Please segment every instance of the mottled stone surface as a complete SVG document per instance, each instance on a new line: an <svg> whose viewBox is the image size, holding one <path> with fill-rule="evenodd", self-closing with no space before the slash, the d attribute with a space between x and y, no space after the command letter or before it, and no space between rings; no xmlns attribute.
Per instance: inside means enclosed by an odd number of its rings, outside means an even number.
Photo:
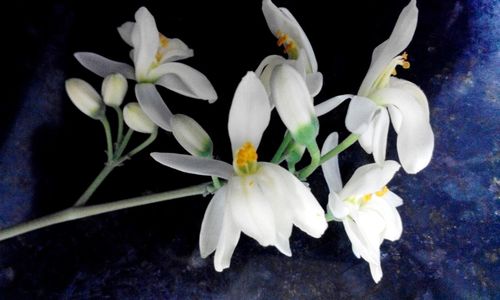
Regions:
<svg viewBox="0 0 500 300"><path fill-rule="evenodd" d="M383 279L379 285L373 284L367 263L355 258L341 224L332 223L322 239L313 239L296 229L291 238L293 258L284 257L275 248L263 248L250 238L243 236L235 252L230 269L222 273L213 271L212 258L201 259L197 248L199 229L208 198L195 197L102 215L33 232L0 243L0 294L2 299L71 298L275 299L390 298L437 299L446 298L493 299L499 296L500 218L499 182L500 66L500 5L496 0L419 0L420 20L415 38L408 50L413 68L398 75L420 85L428 95L436 141L434 159L426 170L413 177L400 171L390 187L406 201L400 209L405 229L401 240L382 244ZM80 77L99 87L101 80L78 65L71 55L76 51L94 51L118 60L127 60L128 48L119 38L114 27L131 18L137 7L146 4L157 18L159 29L169 37L179 37L195 50L196 56L185 62L209 76L218 92L220 100L212 105L161 90L173 111L191 114L213 136L216 154L227 161L230 157L226 120L231 98L237 83L247 70L254 69L264 56L278 51L260 13L260 0L228 7L215 2L155 3L136 1L118 5L51 1L42 3L19 0L4 9L16 19L5 28L4 47L10 51L3 69L10 79L3 83L4 95L0 112L0 226L5 227L67 207L78 197L102 166L104 141L100 126L76 110L64 93L64 78ZM294 13L310 37L325 79L325 86L316 103L336 94L355 92L368 66L372 48L388 37L400 10L407 1L394 1L362 5L357 1L331 7L320 1L278 1ZM144 154L111 175L90 202L97 203L186 186L205 179L177 173L155 163ZM355 168L371 159L356 146L340 157L344 180L349 178ZM269 158L279 142L283 127L275 115L260 150L260 157ZM321 119L321 140L333 129L346 136L343 120L347 105L342 105L339 110ZM181 151L170 135L162 133L151 151ZM311 186L322 204L326 204L327 190L319 172L311 177ZM390 132L388 157L396 159L394 132ZM138 143L144 137L137 135L132 142ZM133 101L132 92L126 100Z"/></svg>

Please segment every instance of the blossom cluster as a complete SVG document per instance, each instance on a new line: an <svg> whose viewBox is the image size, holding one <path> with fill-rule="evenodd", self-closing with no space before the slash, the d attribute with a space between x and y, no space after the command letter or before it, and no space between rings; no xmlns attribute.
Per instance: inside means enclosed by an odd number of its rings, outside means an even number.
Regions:
<svg viewBox="0 0 500 300"><path fill-rule="evenodd" d="M434 146L434 138L429 119L428 101L422 90L414 83L395 77L397 67L409 68L408 54L404 52L415 32L418 15L416 0L412 0L401 12L390 37L373 50L371 63L357 93L336 96L315 105L314 99L326 81L318 70L318 64L313 48L301 26L289 10L275 6L270 0L262 0L262 11L268 26L287 56L269 55L252 71L248 71L235 90L228 118L228 129L233 157L230 163L214 158L212 141L206 130L188 115L172 112L161 97L159 86L188 97L205 100L211 103L217 100L217 93L207 77L195 69L179 61L194 55L194 51L178 38L170 38L159 32L153 15L143 6L136 11L134 22L126 22L117 29L125 43L132 47L130 54L133 65L115 61L94 53L80 52L75 54L76 59L87 69L104 78L101 96L87 83L80 79L69 79L66 84L68 95L81 112L100 120L105 113L105 105L117 108L121 105L128 86L127 79L133 82L137 103L128 103L124 110L125 123L133 130L151 134L158 127L171 133L187 153L150 153L153 159L164 165L186 173L212 177L214 194L206 210L201 226L199 244L201 256L205 258L214 253L214 268L220 272L230 266L232 256L242 232L264 246L275 246L283 255L292 256L289 240L294 225L312 237L320 239L331 221L341 222L351 242L354 255L368 262L373 280L378 283L382 277L380 246L384 240L397 241L402 233L402 221L397 209L404 201L387 187L401 166L408 174L416 174L430 163ZM274 108L287 129L282 145L270 163L259 160L258 150L261 139L269 123ZM346 100L350 101L344 124L352 134L339 144L337 132L326 126L320 129L332 131L320 148L318 144L319 117L330 112ZM345 184L342 182L337 155L356 141L375 161L359 167ZM321 206L307 184L307 177L320 166L330 192L326 209ZM399 162L386 159L387 137L390 122L396 133ZM307 150L311 159L310 165L297 171L295 165L301 161Z"/></svg>

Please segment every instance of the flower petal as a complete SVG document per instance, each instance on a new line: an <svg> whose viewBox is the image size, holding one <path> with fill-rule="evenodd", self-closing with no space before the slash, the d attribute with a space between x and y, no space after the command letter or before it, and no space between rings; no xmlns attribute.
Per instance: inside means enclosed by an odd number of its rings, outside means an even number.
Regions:
<svg viewBox="0 0 500 300"><path fill-rule="evenodd" d="M328 226L325 217L325 212L309 189L299 180L289 172L278 165L267 163L261 163L262 167L274 173L274 178L279 178L280 182L279 184L285 199L288 203L293 219L293 223L303 231L312 237L319 238L324 232Z"/></svg>
<svg viewBox="0 0 500 300"><path fill-rule="evenodd" d="M403 205L403 200L397 195L391 191L389 191L385 194L384 198L391 206L396 207Z"/></svg>
<svg viewBox="0 0 500 300"><path fill-rule="evenodd" d="M338 156L335 156L322 164L322 170L330 192L334 192L339 193L343 185L339 168L338 160ZM322 156L331 150L335 148L338 144L338 132L332 132L326 139L323 145L321 152Z"/></svg>
<svg viewBox="0 0 500 300"><path fill-rule="evenodd" d="M323 77L322 73L318 72L307 74L306 75L306 83L310 93L312 97L316 96L320 92L323 85Z"/></svg>
<svg viewBox="0 0 500 300"><path fill-rule="evenodd" d="M171 38L173 39L168 39L168 45L166 49L164 52L160 62L161 63L177 61L179 60L188 58L193 56L194 54L193 50L188 47L183 41L177 38Z"/></svg>
<svg viewBox="0 0 500 300"><path fill-rule="evenodd" d="M164 153L154 152L150 154L155 160L164 165L183 172L192 174L208 176L216 176L221 178L228 179L233 176L233 170L232 166L225 162L208 158L196 157L188 155L173 153Z"/></svg>
<svg viewBox="0 0 500 300"><path fill-rule="evenodd" d="M299 48L304 49L307 57L309 66L307 72L312 73L317 72L318 66L312 47L305 33L297 21L289 11L285 8L279 8L269 0L263 0L262 7L263 13L270 30L276 38L280 38L278 33L288 34L292 39L298 43Z"/></svg>
<svg viewBox="0 0 500 300"><path fill-rule="evenodd" d="M157 79L155 83L180 94L191 98L207 100L212 104L217 98L217 94L212 85L205 75L190 66L181 63L173 62L169 62L161 65L151 71L150 76Z"/></svg>
<svg viewBox="0 0 500 300"><path fill-rule="evenodd" d="M221 235L224 219L224 215L226 199L226 193L227 187L223 186L217 191L208 205L204 215L201 227L199 239L199 244L201 257L205 258L215 251Z"/></svg>
<svg viewBox="0 0 500 300"><path fill-rule="evenodd" d="M364 97L358 96L354 96L350 101L345 121L346 128L353 133L360 134L364 133L367 130L370 123L373 122L373 118L379 107L371 99Z"/></svg>
<svg viewBox="0 0 500 300"><path fill-rule="evenodd" d="M334 109L341 104L346 100L353 97L353 95L349 94L344 94L346 95L342 95L336 96L325 101L315 106L315 110L316 114L318 117L323 115L329 112Z"/></svg>
<svg viewBox="0 0 500 300"><path fill-rule="evenodd" d="M230 208L226 205L224 212L224 219L216 251L214 257L214 266L216 271L220 272L229 267L230 265L231 258L239 240L241 231L234 222L231 213Z"/></svg>
<svg viewBox="0 0 500 300"><path fill-rule="evenodd" d="M397 107L393 105L387 105L388 110L389 110L391 122L396 133L399 133L400 128L402 123L403 117L401 113Z"/></svg>
<svg viewBox="0 0 500 300"><path fill-rule="evenodd" d="M428 100L424 92L415 84L409 81L405 80L395 77L391 76L389 82L389 87L404 90L408 92L413 95L413 97L417 100L424 110L426 116L429 116L429 109Z"/></svg>
<svg viewBox="0 0 500 300"><path fill-rule="evenodd" d="M153 84L137 84L135 87L135 91L136 97L142 109L147 116L157 125L167 131L171 131L170 122L172 114Z"/></svg>
<svg viewBox="0 0 500 300"><path fill-rule="evenodd" d="M360 135L359 140L358 140L360 145L364 150L366 153L371 154L373 153L373 140L374 128L374 124L372 121L368 126L368 127L364 132L364 133Z"/></svg>
<svg viewBox="0 0 500 300"><path fill-rule="evenodd" d="M345 203L338 195L336 192L331 191L329 195L328 206L328 208L331 213L336 220L342 220L350 213L350 209L349 208Z"/></svg>
<svg viewBox="0 0 500 300"><path fill-rule="evenodd" d="M132 47L133 47L132 38L132 32L135 25L135 22L129 22L131 21L123 23L120 27L117 28L117 29L121 37L126 43Z"/></svg>
<svg viewBox="0 0 500 300"><path fill-rule="evenodd" d="M424 109L411 93L405 90L393 88L385 88L374 93L373 97L379 99L381 104L388 105L393 105L397 107L403 116L401 126L398 133L397 146L399 158L403 167L407 173L414 174L418 172L427 166L431 159L434 147L434 135L429 122L429 117Z"/></svg>
<svg viewBox="0 0 500 300"><path fill-rule="evenodd" d="M359 258L361 257L365 260L372 263L376 263L380 261L380 253L378 247L372 247L372 242L366 239L371 237L365 236L365 232L362 231L357 222L352 219L353 218L347 217L343 221L344 228L352 245L353 253Z"/></svg>
<svg viewBox="0 0 500 300"><path fill-rule="evenodd" d="M267 93L261 82L253 72L248 72L242 79L238 86L234 95L229 115L228 129L231 142L233 155L246 142L251 142L256 149L258 148L264 131L268 126L270 119L270 105Z"/></svg>
<svg viewBox="0 0 500 300"><path fill-rule="evenodd" d="M296 141L302 144L307 144L307 139L314 139L317 134L317 129L318 121L314 110L313 101L303 77L292 67L286 64L282 64L275 68L272 75L271 82L272 96L280 117ZM301 131L312 126L315 130L308 135L304 136L305 140L301 137Z"/></svg>
<svg viewBox="0 0 500 300"><path fill-rule="evenodd" d="M381 164L374 163L365 165L357 169L349 180L344 186L343 190L339 194L340 199L346 199L352 196L357 197L376 192L386 185L393 177L400 167L398 163L389 159Z"/></svg>
<svg viewBox="0 0 500 300"><path fill-rule="evenodd" d="M380 263L369 263L370 271L372 277L375 283L378 283L381 279L383 275L381 265Z"/></svg>
<svg viewBox="0 0 500 300"><path fill-rule="evenodd" d="M416 28L418 16L418 10L416 6L416 0L411 0L409 4L403 9L389 38L377 47L373 52L370 67L362 83L358 92L358 95L367 96L374 82L391 60L404 50L409 44L414 34Z"/></svg>
<svg viewBox="0 0 500 300"><path fill-rule="evenodd" d="M390 122L388 113L386 109L380 109L378 114L375 117L373 123L373 155L375 162L380 164L385 161L386 153L387 140L389 125Z"/></svg>
<svg viewBox="0 0 500 300"><path fill-rule="evenodd" d="M140 7L135 14L136 23L132 30L131 39L134 49L134 61L136 78L138 82L148 81L148 73L152 63L155 61L155 56L159 46L159 33L154 18L151 14L145 7Z"/></svg>
<svg viewBox="0 0 500 300"><path fill-rule="evenodd" d="M384 221L384 228L382 232L383 233L382 237L391 241L399 240L402 232L402 222L399 214L396 208L388 203L385 199L385 194L384 197L373 196L375 197L363 206L363 210L371 210L374 212L379 214Z"/></svg>
<svg viewBox="0 0 500 300"><path fill-rule="evenodd" d="M264 181L260 174L262 170L252 176L241 177L237 176L230 178L227 185L228 189L227 200L232 212L232 216L235 223L241 230L241 231L257 241L262 246L276 245L276 229L273 210L269 200L270 198L275 196L275 183L273 178L266 176Z"/></svg>
<svg viewBox="0 0 500 300"><path fill-rule="evenodd" d="M77 60L86 68L92 72L102 77L105 77L111 74L116 73L120 73L128 79L135 79L134 72L134 68L128 64L115 61L109 59L97 54L89 52L78 52L74 54L74 55Z"/></svg>
<svg viewBox="0 0 500 300"><path fill-rule="evenodd" d="M256 76L260 79L269 95L271 92L270 84L272 72L277 65L282 64L288 62L284 57L277 55L269 55L263 59L257 68L255 72Z"/></svg>

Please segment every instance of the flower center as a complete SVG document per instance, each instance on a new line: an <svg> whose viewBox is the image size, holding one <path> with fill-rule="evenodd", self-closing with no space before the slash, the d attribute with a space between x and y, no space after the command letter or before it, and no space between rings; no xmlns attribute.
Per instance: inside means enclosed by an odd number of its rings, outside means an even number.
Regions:
<svg viewBox="0 0 500 300"><path fill-rule="evenodd" d="M165 36L163 34L159 33L160 46L159 47L157 51L155 56L156 60L156 63L160 63L164 55L165 51L168 47L169 43L169 39Z"/></svg>
<svg viewBox="0 0 500 300"><path fill-rule="evenodd" d="M293 59L297 59L299 54L298 46L296 42L296 41L289 37L289 35L278 30L276 33L277 38L278 36L277 44L279 47L283 46L284 48L284 53L288 54L289 58Z"/></svg>
<svg viewBox="0 0 500 300"><path fill-rule="evenodd" d="M386 67L375 81L374 81L371 92L385 87L388 85L390 77L397 75L396 68L397 66L401 66L404 69L410 69L410 63L408 60L408 56L407 52L402 53L404 54L395 57L391 61Z"/></svg>
<svg viewBox="0 0 500 300"><path fill-rule="evenodd" d="M383 197L389 190L386 185L384 187L374 193L377 197ZM370 194L365 194L365 195L361 197L362 203L366 203L370 201L372 199L373 193L368 193Z"/></svg>
<svg viewBox="0 0 500 300"><path fill-rule="evenodd" d="M258 169L258 165L257 160L258 156L255 148L252 143L246 142L239 148L235 157L234 166L236 171L238 175L247 175L254 174Z"/></svg>

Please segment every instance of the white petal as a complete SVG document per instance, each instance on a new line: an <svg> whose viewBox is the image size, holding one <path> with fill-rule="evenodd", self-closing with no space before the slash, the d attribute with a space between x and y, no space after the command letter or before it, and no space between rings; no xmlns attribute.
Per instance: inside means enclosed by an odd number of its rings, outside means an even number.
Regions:
<svg viewBox="0 0 500 300"><path fill-rule="evenodd" d="M309 189L299 180L289 172L278 165L267 163L260 163L266 168L277 175L273 176L279 179L281 183L276 188L280 189L289 205L293 218L293 223L303 231L313 237L318 238L322 235L328 226L325 217L325 212Z"/></svg>
<svg viewBox="0 0 500 300"><path fill-rule="evenodd" d="M173 153L161 153L155 152L150 154L155 160L164 165L180 171L192 174L210 176L216 176L221 178L228 179L233 175L233 169L231 165L221 161L208 158L196 157L188 155Z"/></svg>
<svg viewBox="0 0 500 300"><path fill-rule="evenodd" d="M171 131L170 122L172 115L171 111L168 108L153 84L136 84L135 89L136 97L142 109L151 120L157 125L167 131Z"/></svg>
<svg viewBox="0 0 500 300"><path fill-rule="evenodd" d="M165 63L156 68L151 72L150 76L157 79L155 83L185 96L193 98L207 100L212 104L217 98L217 94L212 85L205 75L193 68L184 64L175 62L168 63Z"/></svg>
<svg viewBox="0 0 500 300"><path fill-rule="evenodd" d="M168 62L178 61L179 60L188 58L193 56L194 54L193 50L188 47L183 41L177 38L173 38L168 40L168 45L166 51L165 51L161 60L161 63Z"/></svg>
<svg viewBox="0 0 500 300"><path fill-rule="evenodd" d="M287 34L298 43L299 48L304 49L307 57L309 66L307 71L311 73L317 72L318 65L311 45L303 30L297 21L289 11L285 8L278 8L269 0L264 0L262 4L262 10L270 31L278 38L278 32Z"/></svg>
<svg viewBox="0 0 500 300"><path fill-rule="evenodd" d="M229 115L228 127L232 148L233 155L246 142L251 142L257 150L263 133L270 121L270 106L267 93L261 82L253 72L248 72L243 78L239 84L234 95Z"/></svg>
<svg viewBox="0 0 500 300"><path fill-rule="evenodd" d="M228 189L227 200L232 212L233 219L242 232L256 240L260 245L264 246L275 245L276 241L276 228L274 218L274 213L271 205L269 199L275 196L273 186L274 185L273 178L267 178L263 181L258 172L253 175L242 177L234 176L227 182Z"/></svg>
<svg viewBox="0 0 500 300"><path fill-rule="evenodd" d="M137 82L148 81L148 73L151 65L155 60L155 56L159 46L159 33L157 29L154 17L151 14L145 7L140 7L135 14L135 18L136 22L133 28L131 38L134 49L134 60Z"/></svg>
<svg viewBox="0 0 500 300"><path fill-rule="evenodd" d="M372 243L366 239L370 237L365 236L365 233L360 229L358 224L352 219L348 217L343 222L344 228L352 245L353 253L359 258L360 256L364 259L369 262L376 263L380 258L380 253L378 247L372 247Z"/></svg>
<svg viewBox="0 0 500 300"><path fill-rule="evenodd" d="M372 121L368 126L368 127L364 132L364 133L360 135L359 139L359 143L366 153L371 154L373 151L373 142L374 128L374 124Z"/></svg>
<svg viewBox="0 0 500 300"><path fill-rule="evenodd" d="M358 96L354 96L350 101L345 121L346 128L353 133L360 134L364 133L368 128L369 124L373 121L373 117L375 114L378 108L377 104L369 98Z"/></svg>
<svg viewBox="0 0 500 300"><path fill-rule="evenodd" d="M377 213L372 211L365 211L361 210L356 214L351 216L356 224L357 236L362 243L364 248L360 247L360 254L366 261L370 262L375 263L379 262L380 258L380 246L383 240L383 234L385 227L385 222L383 218Z"/></svg>
<svg viewBox="0 0 500 300"><path fill-rule="evenodd" d="M399 163L389 160L380 164L372 163L358 168L354 173L350 179L344 186L343 190L339 194L340 199L346 199L352 196L362 196L366 194L373 193L379 190L386 185L393 177L400 167Z"/></svg>
<svg viewBox="0 0 500 300"><path fill-rule="evenodd" d="M396 208L388 203L385 199L385 194L384 197L380 197L374 196L374 198L364 205L363 210L372 210L380 215L380 216L384 221L384 228L382 237L391 241L399 240L402 232L402 222L399 214Z"/></svg>
<svg viewBox="0 0 500 300"><path fill-rule="evenodd" d="M410 42L414 34L416 28L418 15L418 10L416 6L416 0L412 0L402 11L398 19L389 39L384 42L373 51L371 65L359 89L358 94L364 96L368 95L373 83L389 63L389 62L406 48Z"/></svg>
<svg viewBox="0 0 500 300"><path fill-rule="evenodd" d="M403 200L397 195L391 191L388 191L384 196L384 198L391 206L396 207L403 205Z"/></svg>
<svg viewBox="0 0 500 300"><path fill-rule="evenodd" d="M379 99L381 104L389 105L393 105L397 107L401 113L403 117L402 123L398 134L397 145L399 158L403 167L407 173L413 174L418 172L427 166L431 159L434 147L434 135L429 122L429 118L425 110L411 94L405 90L390 88L385 88L374 93L373 97Z"/></svg>
<svg viewBox="0 0 500 300"><path fill-rule="evenodd" d="M129 79L135 79L134 72L134 68L127 64L111 60L97 54L88 52L78 52L74 54L74 55L77 60L86 68L92 72L102 77L105 77L113 73L119 73Z"/></svg>
<svg viewBox="0 0 500 300"><path fill-rule="evenodd" d="M201 257L205 258L212 253L216 249L221 233L223 225L224 217L224 211L226 200L226 193L227 187L223 186L217 191L208 205L206 210L204 216L201 227L199 239L199 244Z"/></svg>
<svg viewBox="0 0 500 300"><path fill-rule="evenodd" d="M322 73L318 72L314 72L316 73L311 73L306 75L306 83L310 93L312 97L316 96L321 90L321 89L323 85L323 77Z"/></svg>
<svg viewBox="0 0 500 300"><path fill-rule="evenodd" d="M287 60L281 56L275 55L271 55L264 58L257 68L255 72L256 76L261 80L268 94L271 94L271 86L270 88L271 82L271 78L272 72L277 65L281 64L286 63Z"/></svg>
<svg viewBox="0 0 500 300"><path fill-rule="evenodd" d="M425 111L425 115L429 116L429 107L427 98L424 92L415 84L409 81L405 80L395 77L391 76L390 79L389 83L389 87L404 90L412 94L415 99L417 100L424 110Z"/></svg>
<svg viewBox="0 0 500 300"><path fill-rule="evenodd" d="M280 117L296 141L303 144L307 144L307 140L316 138L318 128L314 128L319 124L314 110L313 101L306 84L301 75L292 67L286 64L282 64L275 68L272 75L271 82L272 96ZM299 136L304 129L312 126L314 130L303 138Z"/></svg>
<svg viewBox="0 0 500 300"><path fill-rule="evenodd" d="M214 257L214 266L216 271L220 272L229 267L232 255L235 249L240 237L241 232L237 226L234 222L230 208L226 205L224 212L224 219L216 251Z"/></svg>
<svg viewBox="0 0 500 300"><path fill-rule="evenodd" d="M400 128L402 123L403 117L401 113L397 107L393 105L387 105L388 110L389 110L391 121L391 122L396 133L399 133Z"/></svg>
<svg viewBox="0 0 500 300"><path fill-rule="evenodd" d="M132 47L133 47L132 38L132 32L135 25L135 22L129 22L131 21L123 23L120 27L117 28L117 29L121 37L126 43Z"/></svg>
<svg viewBox="0 0 500 300"><path fill-rule="evenodd" d="M373 154L375 162L380 164L385 161L386 153L387 139L390 120L389 119L388 113L386 109L380 109L378 114L375 117L373 123Z"/></svg>
<svg viewBox="0 0 500 300"><path fill-rule="evenodd" d="M371 275L375 283L378 283L381 279L383 275L381 266L379 261L378 265L377 263L369 263L369 264Z"/></svg>
<svg viewBox="0 0 500 300"><path fill-rule="evenodd" d="M322 164L322 170L330 192L335 192L337 193L341 190L343 186L339 168L338 160L338 156L335 156ZM338 144L338 132L332 132L327 138L324 143L321 152L322 156L331 150L335 148Z"/></svg>
<svg viewBox="0 0 500 300"><path fill-rule="evenodd" d="M338 220L342 220L349 214L350 210L348 206L345 203L338 195L338 194L334 192L330 192L329 196L328 207L334 218Z"/></svg>
<svg viewBox="0 0 500 300"><path fill-rule="evenodd" d="M353 95L349 94L344 94L346 95L342 95L336 96L325 101L315 106L315 110L316 114L318 117L323 115L329 112L334 109L341 104L346 100L353 97Z"/></svg>

